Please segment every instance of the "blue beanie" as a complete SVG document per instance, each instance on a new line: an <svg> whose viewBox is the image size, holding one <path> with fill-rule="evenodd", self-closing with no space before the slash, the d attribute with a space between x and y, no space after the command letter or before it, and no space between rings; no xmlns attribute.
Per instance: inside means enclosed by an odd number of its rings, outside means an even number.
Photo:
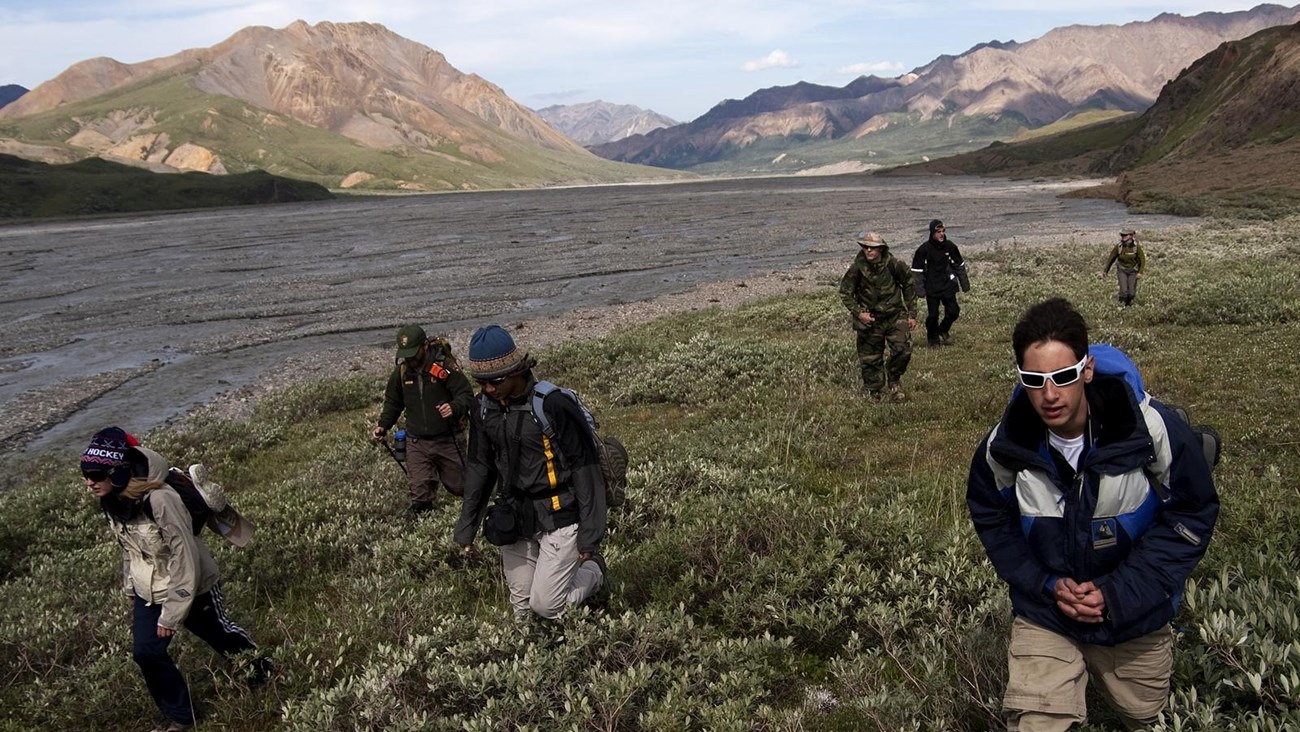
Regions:
<svg viewBox="0 0 1300 732"><path fill-rule="evenodd" d="M534 363L527 353L521 352L508 332L500 326L494 324L479 328L471 337L468 353L470 362L470 374L477 379L489 379L502 377L530 368Z"/></svg>
<svg viewBox="0 0 1300 732"><path fill-rule="evenodd" d="M130 471L127 456L128 450L138 443L121 428L115 426L102 429L93 436L81 459L81 468L84 473L90 471L107 471L110 475L110 481L113 486L119 488L125 487L129 481Z"/></svg>

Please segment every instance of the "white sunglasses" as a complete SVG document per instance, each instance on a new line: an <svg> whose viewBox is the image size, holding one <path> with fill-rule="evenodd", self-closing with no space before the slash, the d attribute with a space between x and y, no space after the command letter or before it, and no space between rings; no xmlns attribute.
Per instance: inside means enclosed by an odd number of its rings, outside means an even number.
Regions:
<svg viewBox="0 0 1300 732"><path fill-rule="evenodd" d="M1086 355L1075 365L1049 373L1027 371L1017 367L1020 382L1025 388L1038 389L1044 388L1048 379L1058 387L1067 386L1077 381L1082 375L1089 357Z"/></svg>

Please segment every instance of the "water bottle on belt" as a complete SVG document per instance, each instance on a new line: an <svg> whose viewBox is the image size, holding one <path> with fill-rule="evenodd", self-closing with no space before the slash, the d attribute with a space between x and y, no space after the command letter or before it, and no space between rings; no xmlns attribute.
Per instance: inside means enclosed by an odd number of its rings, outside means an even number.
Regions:
<svg viewBox="0 0 1300 732"><path fill-rule="evenodd" d="M398 461L404 463L406 458L406 430L397 430L394 435L394 453Z"/></svg>

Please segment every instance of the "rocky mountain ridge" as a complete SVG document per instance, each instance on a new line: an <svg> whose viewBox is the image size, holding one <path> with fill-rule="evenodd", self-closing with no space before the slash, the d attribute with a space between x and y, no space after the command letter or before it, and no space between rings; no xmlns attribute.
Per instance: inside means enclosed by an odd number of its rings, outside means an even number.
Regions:
<svg viewBox="0 0 1300 732"><path fill-rule="evenodd" d="M609 159L684 169L726 159L761 141L765 150L796 150L808 141L861 138L899 124L919 125L961 118L1013 119L1026 128L1033 129L1086 109L1141 111L1152 103L1164 84L1186 66L1223 42L1243 38L1264 28L1300 22L1300 9L1264 4L1251 10L1231 13L1203 13L1190 18L1166 13L1148 21L1106 26L1069 26L1055 29L1032 41L981 44L958 56L944 55L898 79L861 77L842 89L805 84L761 90L743 100L726 100L695 121L591 149Z"/></svg>
<svg viewBox="0 0 1300 732"><path fill-rule="evenodd" d="M633 105L608 103L601 100L570 105L553 105L536 110L538 115L557 130L584 147L616 141L637 134L643 134L659 128L676 126L679 122L659 113Z"/></svg>
<svg viewBox="0 0 1300 732"><path fill-rule="evenodd" d="M459 71L440 53L371 23L296 22L285 28L248 27L211 48L187 50L167 57L129 65L102 57L80 62L0 111L0 150L21 153L57 144L115 160L216 173L265 168L335 186L364 183L426 189L625 179L632 174L592 155L485 79Z"/></svg>
<svg viewBox="0 0 1300 732"><path fill-rule="evenodd" d="M1244 39L1225 43L1189 66L1164 88L1153 105L1140 116L1130 115L1016 143L997 143L973 152L889 171L892 175L980 174L1019 178L1045 176L1117 176L1115 182L1077 193L1092 197L1116 198L1144 211L1200 215L1246 215L1252 218L1289 216L1300 206L1300 188L1293 171L1300 166L1300 121L1293 110L1300 109L1300 25L1296 24L1265 29Z"/></svg>

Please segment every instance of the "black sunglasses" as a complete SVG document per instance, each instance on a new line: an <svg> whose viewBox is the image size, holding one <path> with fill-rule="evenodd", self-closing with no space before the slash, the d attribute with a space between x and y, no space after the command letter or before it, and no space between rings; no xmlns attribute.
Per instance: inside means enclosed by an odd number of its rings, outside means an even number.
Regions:
<svg viewBox="0 0 1300 732"><path fill-rule="evenodd" d="M83 477L94 482L100 482L108 479L110 475L110 471L104 470L91 469L91 470L82 470Z"/></svg>
<svg viewBox="0 0 1300 732"><path fill-rule="evenodd" d="M487 379L477 378L474 380L481 386L488 385L497 386L504 382L510 375Z"/></svg>

